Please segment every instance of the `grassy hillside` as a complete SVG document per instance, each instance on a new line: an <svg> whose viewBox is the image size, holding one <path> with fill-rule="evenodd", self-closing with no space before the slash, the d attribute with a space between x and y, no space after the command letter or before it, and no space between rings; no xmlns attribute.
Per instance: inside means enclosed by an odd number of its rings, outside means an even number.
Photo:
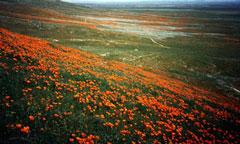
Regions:
<svg viewBox="0 0 240 144"><path fill-rule="evenodd" d="M229 99L228 97L209 92L162 75L160 76L136 67L113 61L107 61L99 57L92 54L71 48L67 48L57 45L53 45L46 41L10 32L1 28L0 33L1 58L0 62L1 106L1 143L13 143L17 142L30 143L61 143L76 142L81 143L86 142L107 143L105 142L119 143L123 142L130 143L138 142L151 143L164 142L168 143L173 142L197 142L201 143L206 142L231 142L236 143L239 139L238 131L239 127L239 104L237 99Z"/></svg>

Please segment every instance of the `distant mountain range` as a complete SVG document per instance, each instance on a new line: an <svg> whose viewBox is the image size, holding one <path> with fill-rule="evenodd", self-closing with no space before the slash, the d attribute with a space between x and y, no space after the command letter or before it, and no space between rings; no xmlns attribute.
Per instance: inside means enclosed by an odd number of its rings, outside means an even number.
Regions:
<svg viewBox="0 0 240 144"><path fill-rule="evenodd" d="M219 0L214 1L204 0L200 2L191 0L187 2L180 1L176 2L177 1L162 1L160 2L152 1L128 2L124 2L118 3L114 2L98 3L88 3L86 2L78 4L83 5L90 7L99 8L214 8L219 9L217 8L224 9L239 9L240 11L240 1L228 1L224 2Z"/></svg>

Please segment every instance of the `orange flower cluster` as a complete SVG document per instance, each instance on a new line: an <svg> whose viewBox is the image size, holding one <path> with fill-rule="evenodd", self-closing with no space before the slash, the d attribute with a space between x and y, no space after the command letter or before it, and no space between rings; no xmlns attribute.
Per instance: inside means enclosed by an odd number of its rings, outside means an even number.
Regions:
<svg viewBox="0 0 240 144"><path fill-rule="evenodd" d="M25 134L28 134L30 131L30 127L28 126L26 126L22 128L21 127L20 131Z"/></svg>
<svg viewBox="0 0 240 144"><path fill-rule="evenodd" d="M30 132L30 127L28 126L22 126L22 124L16 124L16 128L20 130L23 134L29 134Z"/></svg>
<svg viewBox="0 0 240 144"><path fill-rule="evenodd" d="M99 139L99 137L97 136L91 135L87 136L85 133L81 133L81 137L76 136L76 134L71 134L71 138L69 138L69 142L72 143L75 141L79 144L94 144L94 141L98 141Z"/></svg>
<svg viewBox="0 0 240 144"><path fill-rule="evenodd" d="M123 136L130 135L132 133L130 131L126 130L121 130L120 132Z"/></svg>
<svg viewBox="0 0 240 144"><path fill-rule="evenodd" d="M111 128L115 127L113 126L115 125L109 122L105 122L107 123L102 124L107 127Z"/></svg>

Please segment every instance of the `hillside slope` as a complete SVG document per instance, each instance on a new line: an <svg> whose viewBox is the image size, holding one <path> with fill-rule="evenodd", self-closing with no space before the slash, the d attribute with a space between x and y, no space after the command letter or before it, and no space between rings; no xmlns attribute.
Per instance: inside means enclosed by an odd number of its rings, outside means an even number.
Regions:
<svg viewBox="0 0 240 144"><path fill-rule="evenodd" d="M240 105L238 99L228 97L209 92L168 77L163 75L160 76L142 69L118 62L112 61L107 61L95 55L82 51L70 48L66 48L59 45L53 45L47 41L18 34L9 31L5 29L0 29L0 64L1 118L0 122L1 126L1 143L13 143L17 142L30 143L61 143L76 142L80 143L91 142L104 143L108 142L117 143L123 142L130 143L145 143L149 142L176 143L182 142L199 143L239 143L239 135L238 131L240 127L239 112Z"/></svg>

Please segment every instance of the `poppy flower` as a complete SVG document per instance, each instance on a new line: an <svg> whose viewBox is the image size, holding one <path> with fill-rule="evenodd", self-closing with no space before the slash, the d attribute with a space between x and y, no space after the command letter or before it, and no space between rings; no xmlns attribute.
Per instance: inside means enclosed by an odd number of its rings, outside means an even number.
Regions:
<svg viewBox="0 0 240 144"><path fill-rule="evenodd" d="M22 124L16 124L16 128L20 129L22 126Z"/></svg>
<svg viewBox="0 0 240 144"><path fill-rule="evenodd" d="M74 142L74 138L69 138L69 142L73 143Z"/></svg>
<svg viewBox="0 0 240 144"><path fill-rule="evenodd" d="M34 119L34 116L31 115L28 117L30 121L34 121L35 117Z"/></svg>
<svg viewBox="0 0 240 144"><path fill-rule="evenodd" d="M25 134L28 134L30 131L30 127L28 126L26 126L22 128L21 127L20 131Z"/></svg>

